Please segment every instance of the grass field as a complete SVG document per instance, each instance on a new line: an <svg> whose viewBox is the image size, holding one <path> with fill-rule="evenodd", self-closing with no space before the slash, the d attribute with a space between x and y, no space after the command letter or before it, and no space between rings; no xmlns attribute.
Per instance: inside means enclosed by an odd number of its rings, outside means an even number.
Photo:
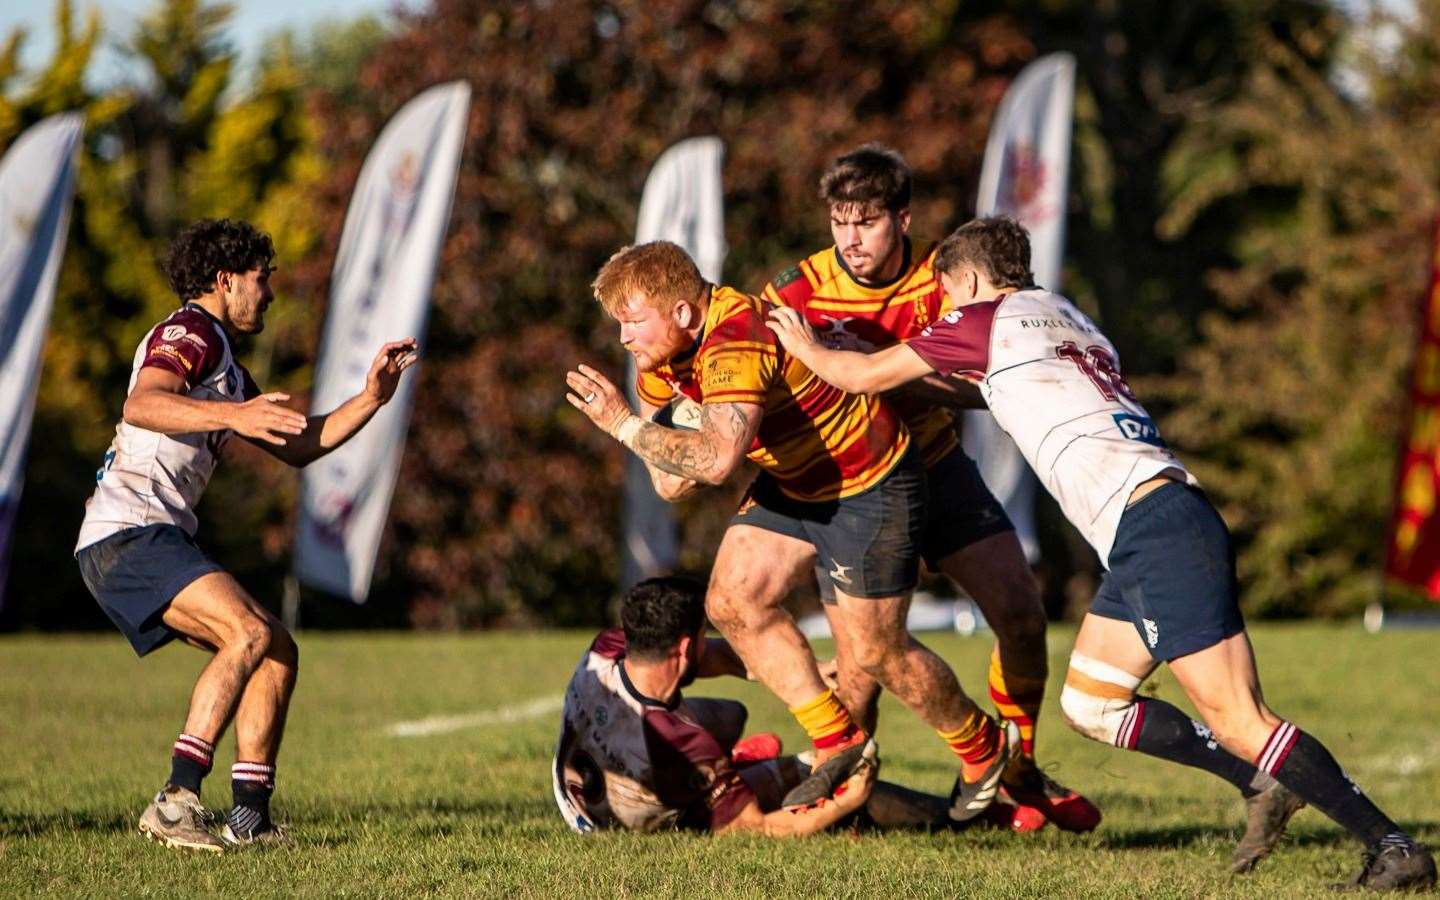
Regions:
<svg viewBox="0 0 1440 900"><path fill-rule="evenodd" d="M169 896L412 896L920 896L1311 896L1358 866L1358 848L1318 813L1302 810L1278 853L1251 877L1231 878L1225 864L1240 827L1241 805L1234 791L1201 775L1084 741L1064 728L1048 705L1039 732L1042 764L1098 802L1107 818L1094 835L1004 833L829 835L800 842L681 835L569 834L553 807L547 772L562 687L589 636L577 632L460 636L302 634L302 671L280 764L276 809L298 838L295 848L200 857L161 849L138 836L134 821L168 772L168 755L201 654L175 646L139 663L118 636L0 638L0 895ZM1268 697L1278 710L1323 739L1378 802L1432 846L1440 843L1440 635L1422 630L1369 636L1355 626L1260 627L1254 631ZM887 699L880 734L885 778L940 793L947 791L955 769L934 735ZM753 730L774 729L799 748L801 734L780 705L755 685L728 680L697 684L689 693L738 696L751 706ZM988 640L943 636L930 639L981 696ZM226 804L233 743L223 742L204 798L211 807ZM1053 698L1072 632L1051 631ZM1175 682L1163 673L1152 683L1161 696L1178 700Z"/></svg>

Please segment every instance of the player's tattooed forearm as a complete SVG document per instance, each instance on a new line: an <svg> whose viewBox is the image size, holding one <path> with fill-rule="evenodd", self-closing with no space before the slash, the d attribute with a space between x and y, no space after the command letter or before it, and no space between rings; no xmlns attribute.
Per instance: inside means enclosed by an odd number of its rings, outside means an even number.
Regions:
<svg viewBox="0 0 1440 900"><path fill-rule="evenodd" d="M714 404L702 406L699 430L693 432L671 429L647 423L636 433L633 449L640 457L662 471L696 481L711 482L728 473L720 472L720 467L728 455L722 452L722 447L732 446L747 433L750 419L746 412L732 404Z"/></svg>

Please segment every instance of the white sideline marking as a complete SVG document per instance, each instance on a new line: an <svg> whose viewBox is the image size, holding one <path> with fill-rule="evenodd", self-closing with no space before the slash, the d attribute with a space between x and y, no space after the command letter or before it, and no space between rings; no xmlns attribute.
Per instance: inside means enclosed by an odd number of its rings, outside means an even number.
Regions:
<svg viewBox="0 0 1440 900"><path fill-rule="evenodd" d="M393 737L418 737L449 733L466 729L493 725L514 723L540 717L560 711L563 707L563 695L537 699L524 704L519 704L462 715L434 716L418 720L396 722L386 729L386 733Z"/></svg>

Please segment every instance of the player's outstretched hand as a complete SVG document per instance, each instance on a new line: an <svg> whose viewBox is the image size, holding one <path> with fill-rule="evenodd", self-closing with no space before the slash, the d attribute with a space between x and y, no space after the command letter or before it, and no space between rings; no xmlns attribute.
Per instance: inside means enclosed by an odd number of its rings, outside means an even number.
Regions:
<svg viewBox="0 0 1440 900"><path fill-rule="evenodd" d="M377 354L367 375L365 391L373 399L382 405L392 399L397 389L402 372L418 361L418 343L413 337L385 344Z"/></svg>
<svg viewBox="0 0 1440 900"><path fill-rule="evenodd" d="M784 348L791 353L798 356L806 347L816 344L818 340L812 328L800 313L788 307L776 307L770 310L766 324L775 334Z"/></svg>
<svg viewBox="0 0 1440 900"><path fill-rule="evenodd" d="M597 426L613 436L623 422L631 416L632 412L620 391L609 379L593 368L582 364L566 374L566 382L571 391L565 396L568 402L583 413Z"/></svg>
<svg viewBox="0 0 1440 900"><path fill-rule="evenodd" d="M230 413L232 429L243 436L279 446L287 445L287 436L300 435L306 430L307 416L279 404L290 399L290 395L277 392L263 394L243 403L235 404Z"/></svg>

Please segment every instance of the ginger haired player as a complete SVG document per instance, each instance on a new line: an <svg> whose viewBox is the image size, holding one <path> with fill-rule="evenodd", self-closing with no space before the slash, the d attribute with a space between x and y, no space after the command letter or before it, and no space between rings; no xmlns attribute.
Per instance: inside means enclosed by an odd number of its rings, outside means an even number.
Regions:
<svg viewBox="0 0 1440 900"><path fill-rule="evenodd" d="M785 800L785 806L807 805L832 794L867 754L868 736L821 678L810 647L781 603L793 585L812 571L831 583L837 597L837 639L847 655L938 732L961 761L952 796L952 816L959 822L980 815L998 794L1000 774L1018 750L1018 735L1002 727L965 695L949 666L905 630L906 611L918 576L918 538L924 522L924 477L903 422L881 399L837 391L781 350L765 324L763 300L705 281L684 249L664 241L623 248L602 267L594 283L595 297L619 325L621 343L636 360L641 414L636 416L612 382L587 365L567 374L568 402L646 462L659 495L672 500L726 480L747 456L762 469L720 541L707 593L708 616L758 679L785 702L814 743L817 767ZM663 427L649 418L679 394L701 406L697 430Z"/></svg>

